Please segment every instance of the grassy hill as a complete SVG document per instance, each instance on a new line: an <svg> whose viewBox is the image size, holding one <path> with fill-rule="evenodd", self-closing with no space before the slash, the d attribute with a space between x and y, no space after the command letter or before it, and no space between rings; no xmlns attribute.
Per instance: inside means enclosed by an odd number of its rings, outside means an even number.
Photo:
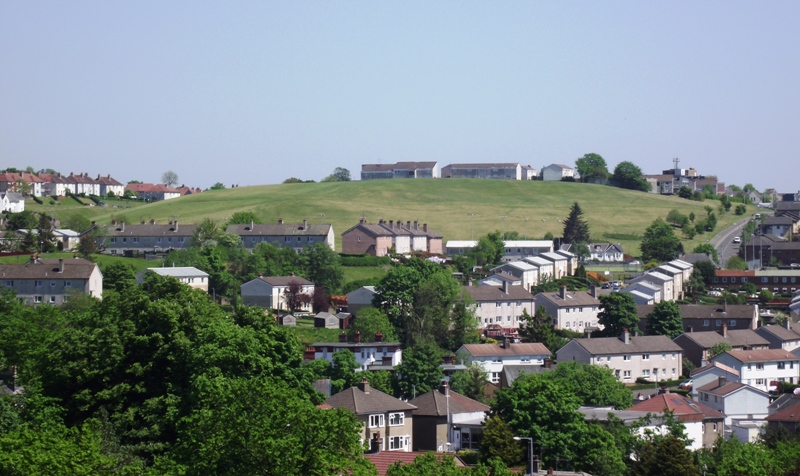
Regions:
<svg viewBox="0 0 800 476"><path fill-rule="evenodd" d="M449 240L477 238L493 230L516 231L529 238L541 239L548 231L559 237L564 227L558 220L565 218L572 203L577 201L583 209L594 241L621 242L627 254L639 255L638 245L645 228L657 217L664 218L671 209L677 209L687 215L693 211L698 218L706 215L705 206L710 204L716 211L719 201L697 202L598 185L560 182L488 180L474 179L441 179L437 180L383 180L330 183L308 183L254 186L208 192L151 204L135 204L130 208L111 208L112 201L108 207L84 207L64 201L57 206L32 204L28 209L50 213L62 219L75 212L102 223L115 219L131 223L153 219L162 222L177 218L182 223L196 223L207 217L222 223L236 211L253 211L264 223L274 222L280 217L290 224L307 219L312 223L333 223L337 249L341 248L340 234L358 222L362 214L371 223L380 219L423 222ZM704 234L683 243L687 250L710 239L713 234ZM719 217L718 231L737 220L732 212Z"/></svg>

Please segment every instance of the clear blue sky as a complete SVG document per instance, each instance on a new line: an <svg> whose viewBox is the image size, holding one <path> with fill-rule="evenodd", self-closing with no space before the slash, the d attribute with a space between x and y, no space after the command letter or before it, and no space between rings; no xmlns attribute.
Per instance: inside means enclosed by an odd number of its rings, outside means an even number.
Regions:
<svg viewBox="0 0 800 476"><path fill-rule="evenodd" d="M159 181L164 170L174 170L185 184L205 188L218 181L243 185L278 183L289 177L319 180L341 165L358 177L361 164L412 160L440 162L514 161L540 168L553 162L570 164L587 152L600 153L612 168L621 161L632 161L648 173L658 173L679 156L680 165L734 184L797 192L800 160L793 154L800 150L800 27L800 1L745 2L695 1L645 2L528 1L478 2L309 2L101 1L37 2L2 0L0 4L0 167L53 168L62 172L109 173L121 180Z"/></svg>

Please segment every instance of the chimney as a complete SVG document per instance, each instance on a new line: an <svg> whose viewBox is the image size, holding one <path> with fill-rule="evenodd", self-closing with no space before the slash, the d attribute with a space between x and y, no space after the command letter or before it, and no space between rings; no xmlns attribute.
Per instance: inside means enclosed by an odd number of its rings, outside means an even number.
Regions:
<svg viewBox="0 0 800 476"><path fill-rule="evenodd" d="M121 231L124 232L125 230L125 223L123 219L121 222L120 220Z"/></svg>
<svg viewBox="0 0 800 476"><path fill-rule="evenodd" d="M316 352L314 347L307 347L304 353L304 359L307 360L314 360L315 356L315 352Z"/></svg>
<svg viewBox="0 0 800 476"><path fill-rule="evenodd" d="M393 220L389 220L389 228L393 228L394 227Z"/></svg>
<svg viewBox="0 0 800 476"><path fill-rule="evenodd" d="M406 223L406 229L407 227L410 231L411 229L411 222L409 219Z"/></svg>
<svg viewBox="0 0 800 476"><path fill-rule="evenodd" d="M443 379L440 386L439 391L446 396L450 395L449 394L449 385L447 381Z"/></svg>
<svg viewBox="0 0 800 476"><path fill-rule="evenodd" d="M252 231L254 227L254 220L251 219L250 222L250 230Z"/></svg>
<svg viewBox="0 0 800 476"><path fill-rule="evenodd" d="M307 230L307 219L304 219L303 222L303 230Z"/></svg>
<svg viewBox="0 0 800 476"><path fill-rule="evenodd" d="M724 337L722 338L727 338L728 336L728 327L726 323L724 323L722 324L721 335Z"/></svg>
<svg viewBox="0 0 800 476"><path fill-rule="evenodd" d="M278 224L282 224L280 225L284 224L284 222L282 218L278 218Z"/></svg>
<svg viewBox="0 0 800 476"><path fill-rule="evenodd" d="M347 342L347 336L345 332L341 332L339 335L339 341L340 343L344 343Z"/></svg>
<svg viewBox="0 0 800 476"><path fill-rule="evenodd" d="M590 294L593 298L597 299L598 295L597 294L597 286L591 286L590 290Z"/></svg>
<svg viewBox="0 0 800 476"><path fill-rule="evenodd" d="M727 379L724 375L720 375L719 378L718 388L723 386L726 385L727 381Z"/></svg>
<svg viewBox="0 0 800 476"><path fill-rule="evenodd" d="M363 217L362 217L359 222L359 223L363 225L364 224L366 223L366 219Z"/></svg>
<svg viewBox="0 0 800 476"><path fill-rule="evenodd" d="M151 219L150 222L151 225L154 225L155 224L155 220L153 219Z"/></svg>
<svg viewBox="0 0 800 476"><path fill-rule="evenodd" d="M354 336L354 341L355 343L359 343L361 342L360 331L356 331L356 332Z"/></svg>
<svg viewBox="0 0 800 476"><path fill-rule="evenodd" d="M502 348L506 349L510 349L511 340L509 336L505 335L506 336L503 336Z"/></svg>
<svg viewBox="0 0 800 476"><path fill-rule="evenodd" d="M59 261L59 273L63 273L64 269L64 260L65 259L61 258L57 261Z"/></svg>
<svg viewBox="0 0 800 476"><path fill-rule="evenodd" d="M359 390L363 391L366 395L370 393L370 385L368 380L365 376L358 385Z"/></svg>
<svg viewBox="0 0 800 476"><path fill-rule="evenodd" d="M414 229L418 229L418 222L416 221L414 221L413 224Z"/></svg>
<svg viewBox="0 0 800 476"><path fill-rule="evenodd" d="M551 367L552 369L552 363L553 363L551 358L545 358L543 362L544 362L544 368L550 369Z"/></svg>
<svg viewBox="0 0 800 476"><path fill-rule="evenodd" d="M509 284L507 280L503 280L502 287L503 293L508 294L508 290Z"/></svg>
<svg viewBox="0 0 800 476"><path fill-rule="evenodd" d="M117 223L115 219L112 219L111 222L112 225L116 225Z"/></svg>
<svg viewBox="0 0 800 476"><path fill-rule="evenodd" d="M174 225L174 232L177 232L178 230L178 220L175 220Z"/></svg>
<svg viewBox="0 0 800 476"><path fill-rule="evenodd" d="M622 341L626 344L630 344L630 334L628 329L624 327L622 337Z"/></svg>
<svg viewBox="0 0 800 476"><path fill-rule="evenodd" d="M96 226L96 221L91 221L91 224L93 227Z"/></svg>
<svg viewBox="0 0 800 476"><path fill-rule="evenodd" d="M381 332L379 331L375 333L375 337L374 341L378 343L383 342L383 336Z"/></svg>
<svg viewBox="0 0 800 476"><path fill-rule="evenodd" d="M787 330L791 330L791 323L789 318L787 316L787 318L784 323L784 325Z"/></svg>
<svg viewBox="0 0 800 476"><path fill-rule="evenodd" d="M566 289L567 291L566 285L562 285L560 289L560 293L559 294L562 299L566 299Z"/></svg>
<svg viewBox="0 0 800 476"><path fill-rule="evenodd" d="M423 232L427 232L428 231L427 227L427 223L425 224L423 224Z"/></svg>
<svg viewBox="0 0 800 476"><path fill-rule="evenodd" d="M141 220L140 224L143 225L147 224L146 223L146 222L145 220Z"/></svg>

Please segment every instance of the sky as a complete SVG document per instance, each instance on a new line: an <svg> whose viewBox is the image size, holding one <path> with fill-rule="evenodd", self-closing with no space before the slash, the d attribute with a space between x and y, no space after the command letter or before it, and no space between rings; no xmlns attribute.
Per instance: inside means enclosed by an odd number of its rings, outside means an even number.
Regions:
<svg viewBox="0 0 800 476"><path fill-rule="evenodd" d="M800 190L800 163L791 153L800 149L800 27L800 2L682 1L641 2L625 1L402 1L251 1L0 1L0 168L50 168L66 173L110 174L121 181L158 182L167 169L177 173L181 184L205 188L217 182L242 186L279 183L290 177L318 181L343 166L357 179L362 164L404 161L473 162L519 162L539 169L552 163L572 164L590 151L602 155L610 168L629 160L648 173L659 173L678 164L730 184L789 192Z"/></svg>

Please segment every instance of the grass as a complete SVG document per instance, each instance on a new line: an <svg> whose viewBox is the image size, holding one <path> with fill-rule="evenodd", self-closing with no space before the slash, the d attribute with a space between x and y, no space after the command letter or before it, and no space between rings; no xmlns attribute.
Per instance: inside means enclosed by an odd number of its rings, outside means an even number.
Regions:
<svg viewBox="0 0 800 476"><path fill-rule="evenodd" d="M706 216L704 206L709 205L716 209L718 201L699 202L620 189L601 185L559 182L464 179L441 179L437 180L385 180L267 185L213 191L150 204L124 201L118 202L132 208L114 209L115 201L108 201L106 207L69 206L65 201L58 206L30 204L29 210L47 212L61 218L77 213L102 223L115 219L132 223L153 219L163 223L171 219L195 224L207 217L222 224L236 211L251 211L265 223L271 223L282 217L287 223L298 223L305 219L312 223L332 223L334 228L337 249L341 249L341 233L356 224L363 215L373 224L380 218L427 223L430 228L443 235L444 241L477 238L493 230L516 231L529 238L540 239L549 232L558 237L564 229L560 221L566 217L573 202L580 203L595 241L619 241L627 254L638 256L639 237L654 219L665 216L673 208L687 215L693 211L697 217ZM698 244L707 242L714 234L703 234L690 241L684 239L684 248L689 251ZM718 231L740 218L728 213L719 217ZM748 206L748 214L756 210Z"/></svg>
<svg viewBox="0 0 800 476"><path fill-rule="evenodd" d="M384 267L343 267L344 273L344 282L359 281L364 279L381 278L388 273L388 269L384 269Z"/></svg>
<svg viewBox="0 0 800 476"><path fill-rule="evenodd" d="M338 329L314 328L314 319L310 317L297 317L297 327L285 327L288 329L292 329L297 335L299 339L304 346L310 345L316 342L338 342L340 330Z"/></svg>

